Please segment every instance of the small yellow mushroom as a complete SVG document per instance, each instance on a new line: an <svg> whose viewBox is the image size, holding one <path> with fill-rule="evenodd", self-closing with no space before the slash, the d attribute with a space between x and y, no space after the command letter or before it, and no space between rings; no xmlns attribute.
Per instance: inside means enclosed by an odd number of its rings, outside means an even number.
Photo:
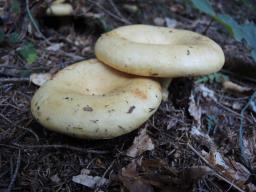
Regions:
<svg viewBox="0 0 256 192"><path fill-rule="evenodd" d="M48 9L47 7L46 13L47 15L60 16L67 16L72 15L73 11L73 7L70 4L66 3L62 3L56 2L52 4L51 5Z"/></svg>
<svg viewBox="0 0 256 192"><path fill-rule="evenodd" d="M208 37L190 31L163 27L159 27L147 25L130 25L128 26L120 27L102 35L96 43L95 52L97 58L104 63L118 70L131 74L146 76L165 78L161 81L163 89L163 100L167 100L168 96L168 87L171 81L171 78L189 76L203 75L215 72L221 69L224 64L224 54L220 46Z"/></svg>

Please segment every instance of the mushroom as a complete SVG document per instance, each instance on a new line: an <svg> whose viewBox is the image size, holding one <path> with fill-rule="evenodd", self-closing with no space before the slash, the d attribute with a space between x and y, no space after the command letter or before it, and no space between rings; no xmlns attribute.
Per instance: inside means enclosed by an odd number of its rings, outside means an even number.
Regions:
<svg viewBox="0 0 256 192"><path fill-rule="evenodd" d="M120 71L137 75L154 77L167 78L190 76L203 75L215 72L221 69L224 64L224 54L220 46L208 37L190 31L163 27L159 27L147 25L130 25L128 26L120 27L102 35L97 41L95 47L95 52L97 59L110 66ZM165 86L169 84L164 81ZM164 88L167 89L168 86Z"/></svg>
<svg viewBox="0 0 256 192"><path fill-rule="evenodd" d="M51 4L49 8L47 8L46 13L47 15L62 16L70 16L73 12L73 7L68 3L64 3L64 1L62 0L57 0L55 1Z"/></svg>
<svg viewBox="0 0 256 192"><path fill-rule="evenodd" d="M103 64L94 58L71 65L58 72L53 78L42 85L32 98L31 107L32 113L36 120L47 128L58 132L81 138L100 139L110 139L130 132L142 125L157 109L162 101L161 88L158 82L151 79L125 74L115 70Z"/></svg>

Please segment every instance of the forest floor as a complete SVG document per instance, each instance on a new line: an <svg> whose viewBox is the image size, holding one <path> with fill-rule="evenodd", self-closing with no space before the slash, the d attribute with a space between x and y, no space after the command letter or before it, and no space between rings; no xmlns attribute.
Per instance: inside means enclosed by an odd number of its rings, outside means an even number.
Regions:
<svg viewBox="0 0 256 192"><path fill-rule="evenodd" d="M163 192L172 191L256 191L256 103L256 99L253 94L256 89L256 63L250 58L249 51L243 42L235 42L223 27L195 9L184 1L152 0L145 1L139 0L123 0L117 1L107 0L69 1L74 9L73 16L67 17L60 17L46 16L45 11L51 1L39 1L21 3L21 12L17 14L8 14L8 21L3 22L4 30L8 33L15 31L19 34L20 42L14 44L6 42L0 46L0 191L122 191L139 192L159 191ZM38 87L28 80L30 75L36 73L54 73L72 63L94 57L94 43L102 33L119 26L138 23L173 27L191 30L205 35L213 39L223 48L226 58L225 66L219 73L212 76L174 79L169 88L170 92L168 100L162 103L157 112L139 129L129 134L110 140L84 140L70 137L47 130L34 120L31 114L30 105L31 99ZM221 11L226 10L235 15L238 20L251 14L247 7L237 1L227 4L223 1L215 1L215 8ZM29 64L17 53L26 40L32 42L38 54L36 62ZM28 9L37 22L38 30L33 27L32 20L25 16ZM135 148L142 150L132 157L127 153ZM139 142L133 142L136 136Z"/></svg>

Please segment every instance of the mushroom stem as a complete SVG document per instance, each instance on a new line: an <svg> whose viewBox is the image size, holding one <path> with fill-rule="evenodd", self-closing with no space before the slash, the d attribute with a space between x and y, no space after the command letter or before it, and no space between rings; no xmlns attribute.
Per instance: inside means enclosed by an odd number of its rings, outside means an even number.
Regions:
<svg viewBox="0 0 256 192"><path fill-rule="evenodd" d="M172 79L170 78L162 78L160 79L159 80L160 85L161 83L162 91L162 99L163 101L167 101L168 99L169 94L169 90L168 89L172 81Z"/></svg>

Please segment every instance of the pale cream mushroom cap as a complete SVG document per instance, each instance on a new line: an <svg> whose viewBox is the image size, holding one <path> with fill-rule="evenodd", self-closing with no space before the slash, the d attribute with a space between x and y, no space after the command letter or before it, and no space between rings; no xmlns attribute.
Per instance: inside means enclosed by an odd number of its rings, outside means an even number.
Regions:
<svg viewBox="0 0 256 192"><path fill-rule="evenodd" d="M167 77L167 78L188 76L203 75L215 72L221 69L224 64L224 54L220 46L208 37L190 31L163 27L159 27L147 25L130 25L128 26L120 27L102 35L97 41L95 47L95 52L97 59L118 70L128 73L144 76Z"/></svg>
<svg viewBox="0 0 256 192"><path fill-rule="evenodd" d="M53 3L48 9L47 7L46 13L47 15L60 16L68 16L72 15L73 11L73 7L70 4L66 3L56 2L57 3Z"/></svg>
<svg viewBox="0 0 256 192"><path fill-rule="evenodd" d="M158 82L147 78L128 75L113 69L101 63L95 59L84 61L69 66L60 71L50 80L43 84L35 94L32 100L31 107L33 116L44 126L49 129L77 137L95 139L107 139L116 137L128 133L137 128L141 125L156 111L160 104L161 100L161 88Z"/></svg>

